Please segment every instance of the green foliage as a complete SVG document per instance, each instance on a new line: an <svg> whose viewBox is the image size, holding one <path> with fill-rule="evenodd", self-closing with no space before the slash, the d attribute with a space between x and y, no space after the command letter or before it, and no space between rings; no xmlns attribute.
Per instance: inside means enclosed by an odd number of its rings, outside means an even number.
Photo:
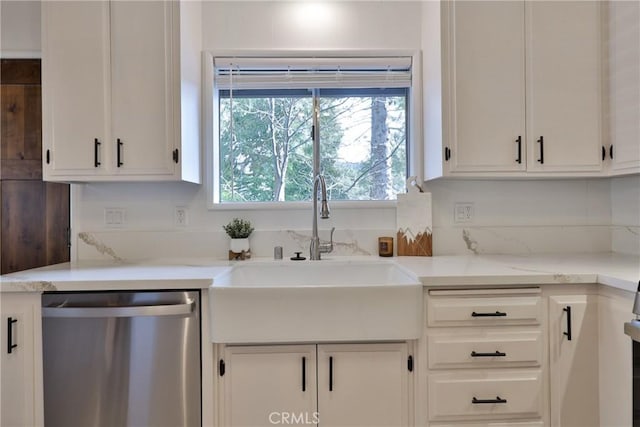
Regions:
<svg viewBox="0 0 640 427"><path fill-rule="evenodd" d="M312 198L312 96L289 95L284 94L233 98L233 140L231 129L231 111L229 98L220 98L220 201L227 202L305 201ZM330 200L371 200L374 188L384 186L383 199L395 198L396 193L404 192L407 171L406 132L406 98L402 96L322 96L320 102L321 170L325 176ZM386 154L381 158L380 152L374 156L371 132L373 118L372 99L383 100L386 111ZM374 173L381 167L391 170L386 174Z"/></svg>
<svg viewBox="0 0 640 427"><path fill-rule="evenodd" d="M250 221L238 218L234 218L231 222L223 226L223 228L228 235L232 238L248 238L254 229L252 226Z"/></svg>

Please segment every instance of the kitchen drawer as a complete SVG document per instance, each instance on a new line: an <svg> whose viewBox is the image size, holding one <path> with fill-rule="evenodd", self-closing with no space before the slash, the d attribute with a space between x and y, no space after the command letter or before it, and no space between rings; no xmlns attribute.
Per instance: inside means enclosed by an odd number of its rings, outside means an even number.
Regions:
<svg viewBox="0 0 640 427"><path fill-rule="evenodd" d="M429 424L430 427L543 427L544 425L543 421L535 421L515 422L509 421L507 422L498 422L470 423L466 423L462 425L458 423Z"/></svg>
<svg viewBox="0 0 640 427"><path fill-rule="evenodd" d="M462 420L497 420L511 418L536 418L541 417L543 412L542 371L538 369L517 370L463 371L432 374L428 377L429 409L429 418L433 421ZM500 403L487 403L501 399Z"/></svg>
<svg viewBox="0 0 640 427"><path fill-rule="evenodd" d="M470 295L465 291L430 291L427 300L427 322L429 326L480 326L540 324L542 317L542 301L540 295L504 295L505 291L500 289L500 293L496 294L492 293L484 295Z"/></svg>
<svg viewBox="0 0 640 427"><path fill-rule="evenodd" d="M538 366L542 364L543 351L542 332L534 328L512 327L508 328L465 328L459 332L448 328L440 330L430 329L428 339L428 365L430 369L455 368L513 367Z"/></svg>

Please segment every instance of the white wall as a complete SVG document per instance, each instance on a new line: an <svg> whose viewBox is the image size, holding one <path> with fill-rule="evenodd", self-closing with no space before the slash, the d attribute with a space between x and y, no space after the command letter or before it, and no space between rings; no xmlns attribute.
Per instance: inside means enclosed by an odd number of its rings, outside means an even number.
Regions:
<svg viewBox="0 0 640 427"><path fill-rule="evenodd" d="M640 175L621 177L612 179L611 186L612 228L612 250L616 252L640 255Z"/></svg>
<svg viewBox="0 0 640 427"><path fill-rule="evenodd" d="M0 32L0 56L4 58L40 57L41 42L40 21L40 1L14 1L2 0L0 3L0 13L1 17Z"/></svg>

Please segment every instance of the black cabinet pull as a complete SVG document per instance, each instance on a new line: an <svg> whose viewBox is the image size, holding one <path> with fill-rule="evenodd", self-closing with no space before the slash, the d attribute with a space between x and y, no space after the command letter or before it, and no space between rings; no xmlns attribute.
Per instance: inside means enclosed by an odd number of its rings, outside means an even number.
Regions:
<svg viewBox="0 0 640 427"><path fill-rule="evenodd" d="M94 167L98 168L101 164L99 160L99 148L101 144L97 138L95 138L94 141Z"/></svg>
<svg viewBox="0 0 640 427"><path fill-rule="evenodd" d="M16 319L11 318L13 317L8 317L7 328L7 348L8 354L11 354L13 350L14 349L18 347L18 345L13 342L13 324L17 323L19 321Z"/></svg>
<svg viewBox="0 0 640 427"><path fill-rule="evenodd" d="M122 166L123 164L123 162L121 160L121 149L123 145L123 144L119 138L117 140L117 166L118 168Z"/></svg>
<svg viewBox="0 0 640 427"><path fill-rule="evenodd" d="M506 404L508 400L504 399L503 399L498 396L497 395L495 399L478 399L475 397L472 398L472 404Z"/></svg>
<svg viewBox="0 0 640 427"><path fill-rule="evenodd" d="M496 351L493 353L484 353L473 351L470 353L471 357L506 357L506 353L498 351Z"/></svg>
<svg viewBox="0 0 640 427"><path fill-rule="evenodd" d="M522 136L518 136L517 140L516 138L517 146L517 155L516 162L520 164L522 163L522 155L521 157L522 151Z"/></svg>
<svg viewBox="0 0 640 427"><path fill-rule="evenodd" d="M306 357L302 357L302 391L305 392L306 390Z"/></svg>
<svg viewBox="0 0 640 427"><path fill-rule="evenodd" d="M474 311L471 314L472 317L506 317L508 313L498 311L494 312L484 313L478 313Z"/></svg>
<svg viewBox="0 0 640 427"><path fill-rule="evenodd" d="M49 164L50 164L50 151L48 148L46 151L46 163Z"/></svg>
<svg viewBox="0 0 640 427"><path fill-rule="evenodd" d="M606 149L604 145L602 147L602 161L604 161L606 157Z"/></svg>
<svg viewBox="0 0 640 427"><path fill-rule="evenodd" d="M408 360L407 367L409 372L413 372L413 356L411 355L408 356Z"/></svg>
<svg viewBox="0 0 640 427"><path fill-rule="evenodd" d="M539 136L541 137L536 141L540 144L540 157L538 160L539 163L544 164L544 141L543 136Z"/></svg>
<svg viewBox="0 0 640 427"><path fill-rule="evenodd" d="M175 149L172 154L173 161L177 164L178 162L179 164L179 150L177 149Z"/></svg>
<svg viewBox="0 0 640 427"><path fill-rule="evenodd" d="M329 391L333 391L333 357L329 357Z"/></svg>
<svg viewBox="0 0 640 427"><path fill-rule="evenodd" d="M445 147L445 161L448 161L451 157L451 152L449 148L450 147Z"/></svg>
<svg viewBox="0 0 640 427"><path fill-rule="evenodd" d="M571 306L567 306L563 308L563 311L567 313L567 331L562 334L566 336L568 341L572 341L572 337L571 316Z"/></svg>
<svg viewBox="0 0 640 427"><path fill-rule="evenodd" d="M225 363L223 359L220 359L219 362L219 376L221 376L221 377L225 375L226 368Z"/></svg>
<svg viewBox="0 0 640 427"><path fill-rule="evenodd" d="M613 145L610 145L609 149L609 153L610 159L613 159L614 157L613 149Z"/></svg>

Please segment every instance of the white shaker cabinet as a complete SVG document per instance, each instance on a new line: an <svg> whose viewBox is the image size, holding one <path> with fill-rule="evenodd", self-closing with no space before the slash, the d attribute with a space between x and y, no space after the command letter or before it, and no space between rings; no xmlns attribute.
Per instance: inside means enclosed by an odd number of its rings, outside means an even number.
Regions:
<svg viewBox="0 0 640 427"><path fill-rule="evenodd" d="M45 181L124 181L171 180L200 181L199 159L200 109L200 4L196 2L127 1L83 2L42 2L43 38L43 168Z"/></svg>
<svg viewBox="0 0 640 427"><path fill-rule="evenodd" d="M600 2L540 2L530 1L488 2L457 1L443 3L443 85L443 174L453 176L580 176L601 174L603 152L601 122L601 31ZM425 176L436 176L427 170Z"/></svg>
<svg viewBox="0 0 640 427"><path fill-rule="evenodd" d="M382 343L375 344L266 345L262 346L226 346L218 366L221 377L221 424L227 426L260 426L276 424L297 425L320 425L329 427L348 426L375 426L396 427L409 425L409 357L406 343Z"/></svg>
<svg viewBox="0 0 640 427"><path fill-rule="evenodd" d="M0 316L2 323L0 330L0 368L1 384L0 425L10 427L30 427L43 425L43 407L41 321L40 315L41 311L40 294L36 293L1 293L0 298Z"/></svg>
<svg viewBox="0 0 640 427"><path fill-rule="evenodd" d="M585 295L558 295L549 297L550 400L551 404L551 425L559 427L580 427L599 426L598 357L598 315L597 296Z"/></svg>

